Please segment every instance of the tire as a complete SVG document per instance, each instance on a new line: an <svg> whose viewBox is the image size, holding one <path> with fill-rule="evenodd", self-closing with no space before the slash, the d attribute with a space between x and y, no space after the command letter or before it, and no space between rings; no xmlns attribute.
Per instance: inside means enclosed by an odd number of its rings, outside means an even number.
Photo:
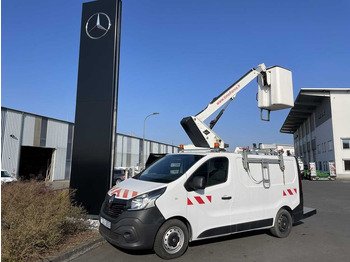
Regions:
<svg viewBox="0 0 350 262"><path fill-rule="evenodd" d="M181 221L177 219L173 219L164 223L160 228L157 233L154 244L154 250L156 254L160 257L164 259L172 259L180 257L186 250L188 246L189 236L187 226Z"/></svg>
<svg viewBox="0 0 350 262"><path fill-rule="evenodd" d="M122 182L122 180L118 178L117 180L116 178L116 185Z"/></svg>
<svg viewBox="0 0 350 262"><path fill-rule="evenodd" d="M279 238L285 238L290 234L292 227L292 218L290 213L286 210L284 209L280 209L276 216L274 227L273 226L270 230L273 235Z"/></svg>

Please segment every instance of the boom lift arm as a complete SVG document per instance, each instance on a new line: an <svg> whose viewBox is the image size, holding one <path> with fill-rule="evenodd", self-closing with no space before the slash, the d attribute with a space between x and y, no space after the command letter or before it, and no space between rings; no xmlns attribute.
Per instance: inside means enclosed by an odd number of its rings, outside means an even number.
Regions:
<svg viewBox="0 0 350 262"><path fill-rule="evenodd" d="M240 79L211 101L208 106L196 115L183 118L180 123L195 146L198 147L213 148L215 143L219 143L219 148L224 148L229 147L212 129L222 115L229 104L235 97L240 90L241 90L254 79L258 76L259 90L259 98L258 105L261 109L261 120L265 120L269 121L270 110L278 110L294 106L293 99L291 77L291 72L285 69L278 67L272 67L278 69L269 71L264 64L261 64L257 67L252 69L245 74ZM287 84L289 91L291 90L291 99L289 92L287 97L288 103L281 103L279 98L276 104L271 99L270 88L271 90L271 81L274 82L273 79L277 79L279 82L281 78L285 77L285 73L281 73L277 70L287 71L287 81L285 81L281 84ZM209 127L203 122L209 117L225 104L225 106L219 113L216 118L211 121ZM268 110L268 119L263 119L262 115L263 110ZM273 84L280 88L280 82ZM271 72L275 75L279 75L272 79ZM281 93L279 88L276 93Z"/></svg>

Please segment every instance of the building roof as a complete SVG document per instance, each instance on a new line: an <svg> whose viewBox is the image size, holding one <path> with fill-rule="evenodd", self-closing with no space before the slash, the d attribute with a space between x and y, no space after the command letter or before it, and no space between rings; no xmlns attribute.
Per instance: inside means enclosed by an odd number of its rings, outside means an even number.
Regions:
<svg viewBox="0 0 350 262"><path fill-rule="evenodd" d="M299 93L294 103L294 107L290 111L285 121L280 130L281 133L286 133L293 134L300 126L315 110L320 104L325 97L330 97L330 93L350 93L350 88L302 88Z"/></svg>

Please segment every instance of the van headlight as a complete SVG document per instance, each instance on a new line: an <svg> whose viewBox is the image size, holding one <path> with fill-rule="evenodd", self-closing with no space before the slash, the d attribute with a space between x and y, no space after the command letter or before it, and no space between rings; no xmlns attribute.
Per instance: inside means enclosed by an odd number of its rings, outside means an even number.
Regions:
<svg viewBox="0 0 350 262"><path fill-rule="evenodd" d="M129 201L131 201L129 206L130 206L129 210L139 210L148 208L153 207L156 199L158 198L165 192L166 188L167 187L160 189L143 194L134 198Z"/></svg>

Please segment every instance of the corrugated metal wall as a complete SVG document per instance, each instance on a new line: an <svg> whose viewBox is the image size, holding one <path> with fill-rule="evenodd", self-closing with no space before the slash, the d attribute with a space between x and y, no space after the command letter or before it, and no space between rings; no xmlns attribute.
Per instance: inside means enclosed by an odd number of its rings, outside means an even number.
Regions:
<svg viewBox="0 0 350 262"><path fill-rule="evenodd" d="M2 169L6 170L13 175L17 175L18 169L20 148L21 140L22 124L23 114L20 112L18 112L7 110L6 109L5 114L6 121L2 127L3 132L2 147L2 157L1 161L2 165Z"/></svg>
<svg viewBox="0 0 350 262"><path fill-rule="evenodd" d="M72 160L72 153L73 141L73 137L74 125L71 123L69 123L68 130L67 151L66 157L66 161L65 178L63 179L68 180L70 177L71 168Z"/></svg>
<svg viewBox="0 0 350 262"><path fill-rule="evenodd" d="M68 123L64 123L54 120L49 119L47 125L46 147L56 149L55 155L54 168L54 176L55 180L65 180L65 175L67 158L66 157L67 153L68 133L68 129L69 125Z"/></svg>
<svg viewBox="0 0 350 262"><path fill-rule="evenodd" d="M6 123L7 115L7 110L5 109L3 110L2 108L1 113L1 157L3 152L4 136Z"/></svg>
<svg viewBox="0 0 350 262"><path fill-rule="evenodd" d="M18 172L21 146L33 146L54 149L53 155L53 162L54 168L50 178L53 180L66 180L70 178L72 145L73 141L74 124L64 121L49 118L2 107L1 110L1 130L2 168L17 176ZM117 134L115 154L115 167L133 167L141 165L142 139L135 137L121 134ZM145 140L144 164L150 153L174 153L178 152L178 147L153 141Z"/></svg>
<svg viewBox="0 0 350 262"><path fill-rule="evenodd" d="M50 148L54 149L54 155L53 160L54 167L51 176L53 180L62 180L66 179L67 153L67 148L72 145L68 141L68 130L70 123L58 120L51 119L44 117L6 108L1 108L2 116L2 168L7 170L14 175L18 176L19 161L21 146L30 146L35 147Z"/></svg>
<svg viewBox="0 0 350 262"><path fill-rule="evenodd" d="M35 123L38 121L38 117L28 115L24 115L24 121L23 136L22 145L25 146L33 146L34 144Z"/></svg>
<svg viewBox="0 0 350 262"><path fill-rule="evenodd" d="M117 142L116 147L115 162L114 167L132 167L141 166L142 140L143 139L139 138L121 134L117 134ZM152 153L174 153L178 152L178 147L157 142L153 141L145 140L144 164L146 162L149 154Z"/></svg>

